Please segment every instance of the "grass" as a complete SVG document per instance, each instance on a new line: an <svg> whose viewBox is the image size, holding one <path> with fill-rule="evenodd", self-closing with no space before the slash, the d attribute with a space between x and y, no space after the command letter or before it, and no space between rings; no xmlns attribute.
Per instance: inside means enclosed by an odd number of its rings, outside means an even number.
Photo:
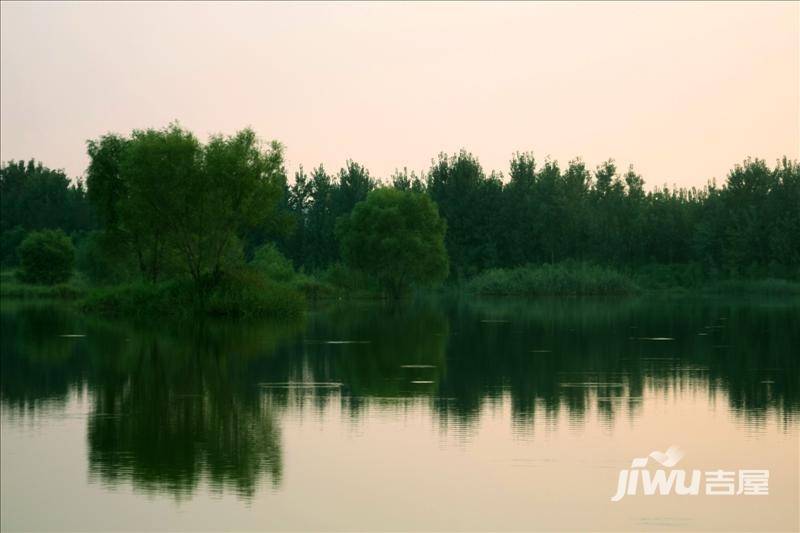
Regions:
<svg viewBox="0 0 800 533"><path fill-rule="evenodd" d="M55 299L74 300L79 298L86 294L86 286L74 277L70 282L53 285L35 285L22 282L17 279L13 270L5 270L0 273L0 298L7 299Z"/></svg>
<svg viewBox="0 0 800 533"><path fill-rule="evenodd" d="M468 292L484 295L516 295L523 296L546 295L619 295L636 293L641 289L631 278L611 268L582 263L561 263L557 264L531 265L508 269L491 269L479 274L466 283L466 288Z"/></svg>
<svg viewBox="0 0 800 533"><path fill-rule="evenodd" d="M789 296L800 295L800 282L788 280L771 278L757 280L735 279L716 282L703 287L702 292L706 294L756 295L783 296Z"/></svg>

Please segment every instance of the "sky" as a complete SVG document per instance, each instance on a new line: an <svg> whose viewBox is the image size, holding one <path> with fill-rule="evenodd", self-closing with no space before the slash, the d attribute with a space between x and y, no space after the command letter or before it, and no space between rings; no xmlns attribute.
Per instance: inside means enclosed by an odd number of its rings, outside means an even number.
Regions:
<svg viewBox="0 0 800 533"><path fill-rule="evenodd" d="M324 165L334 172L351 158L365 165L375 177L388 178L395 169L424 172L438 153L469 149L486 169L507 172L509 159L515 151L533 151L539 161L549 157L565 164L579 156L591 167L613 157L623 170L632 163L650 186L704 186L709 179L723 180L729 169L749 155L773 162L782 156L800 159L800 3L224 3L4 3L0 4L0 160L35 158L74 177L83 176L87 163L85 141L111 131L126 134L135 128L162 127L175 120L204 139L212 133L231 133L250 125L264 141L276 139L285 145L288 171Z"/></svg>

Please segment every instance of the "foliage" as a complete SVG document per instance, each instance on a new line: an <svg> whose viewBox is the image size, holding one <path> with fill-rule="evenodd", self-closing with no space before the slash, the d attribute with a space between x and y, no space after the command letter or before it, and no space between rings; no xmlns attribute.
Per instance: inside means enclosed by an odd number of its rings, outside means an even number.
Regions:
<svg viewBox="0 0 800 533"><path fill-rule="evenodd" d="M163 274L170 253L198 286L208 274L219 276L226 267L241 261L240 239L250 230L267 223L274 212L285 182L282 147L276 142L263 149L252 130L245 129L232 136L214 135L205 146L176 123L164 129L135 130L128 139L110 134L87 144L91 160L88 183L90 194L105 222L107 230L114 231L134 248L143 277L155 283Z"/></svg>
<svg viewBox="0 0 800 533"><path fill-rule="evenodd" d="M83 184L80 180L72 183L62 170L51 170L33 159L27 162L21 161L13 161L0 165L0 231L4 232L20 227L27 231L46 229L61 229L67 233L94 228L94 217Z"/></svg>
<svg viewBox="0 0 800 533"><path fill-rule="evenodd" d="M8 230L5 230L0 233L0 265L5 266L13 266L17 265L18 261L17 249L26 236L26 232L24 228L18 225Z"/></svg>
<svg viewBox="0 0 800 533"><path fill-rule="evenodd" d="M43 230L29 233L19 246L18 251L20 262L20 269L17 274L20 280L27 283L46 285L53 285L65 282L72 276L75 256L75 250L70 238L62 230Z"/></svg>
<svg viewBox="0 0 800 533"><path fill-rule="evenodd" d="M304 307L303 295L289 285L272 281L256 270L248 268L241 268L224 273L203 298L199 296L191 279L176 280L157 283L137 282L93 289L81 303L81 309L98 315L128 317L192 316L201 315L230 316L262 316L285 317L298 315Z"/></svg>
<svg viewBox="0 0 800 533"><path fill-rule="evenodd" d="M427 175L427 192L437 205L440 213L447 223L447 234L446 239L447 251L456 277L473 275L483 269L498 266L500 260L498 246L502 226L495 217L502 209L502 182L495 174L486 177L476 157L463 150L451 157L441 153Z"/></svg>
<svg viewBox="0 0 800 533"><path fill-rule="evenodd" d="M283 256L274 244L270 243L257 248L254 253L254 258L250 261L250 265L274 281L285 282L291 281L295 276L295 272L290 260Z"/></svg>
<svg viewBox="0 0 800 533"><path fill-rule="evenodd" d="M337 236L341 243L343 257L349 266L375 276L383 288L392 296L399 296L412 285L433 283L445 279L448 269L448 261L444 245L445 225L431 199L424 194L390 188L379 188L369 193L365 200L356 204L349 217L341 219L337 228Z"/></svg>
<svg viewBox="0 0 800 533"><path fill-rule="evenodd" d="M206 305L206 313L211 315L232 316L256 316L291 317L299 315L305 305L302 294L289 284L277 282L266 277L261 273L250 268L241 268L226 272L222 280L213 290Z"/></svg>
<svg viewBox="0 0 800 533"><path fill-rule="evenodd" d="M28 232L45 229L60 229L69 234L92 229L95 225L95 218L82 181L71 182L63 171L49 169L40 162L33 160L26 162L19 160L0 165L0 263L4 266L16 266L18 262L16 250Z"/></svg>
<svg viewBox="0 0 800 533"><path fill-rule="evenodd" d="M113 233L101 231L93 231L84 236L80 241L77 247L76 258L77 269L91 282L97 284L105 284L125 282L133 279L136 274L135 259L131 249L124 240L117 239Z"/></svg>
<svg viewBox="0 0 800 533"><path fill-rule="evenodd" d="M646 288L697 287L712 285L735 288L737 281L771 278L800 280L800 165L785 158L772 167L760 159L747 159L732 169L722 184L687 190L664 186L649 189L633 167L621 168L610 158L593 169L577 158L563 166L551 159L539 161L530 152L514 153L507 174L482 169L477 157L466 151L439 155L423 174L398 170L382 185L364 166L350 159L339 171L329 171L320 165L307 174L301 166L290 184L285 176L283 147L276 142L263 145L249 128L230 136L214 135L205 143L176 123L161 129L136 130L126 135L109 133L86 143L90 160L85 185L34 161L11 161L0 167L0 260L4 266L15 266L20 245L30 232L59 228L78 245L77 262L80 272L93 284L127 283L137 278L161 286L151 297L158 299L168 285L193 286L194 295L184 305L233 309L248 297L241 288L247 285L278 293L273 284L313 298L371 294L381 290L397 295L412 286L436 281L447 271L452 281L472 280L467 285L489 290L548 292L554 288L568 292L617 290L612 272L624 272L627 280ZM437 238L439 225L448 227L440 247Z"/></svg>
<svg viewBox="0 0 800 533"><path fill-rule="evenodd" d="M704 287L702 292L713 294L713 293L729 295L733 294L783 296L800 295L800 282L782 279L766 278L765 279L753 280L730 279L717 282Z"/></svg>
<svg viewBox="0 0 800 533"><path fill-rule="evenodd" d="M381 288L374 277L360 270L355 270L347 266L341 262L337 262L320 271L315 273L315 278L322 282L335 288L349 296L366 297L371 297L380 292Z"/></svg>
<svg viewBox="0 0 800 533"><path fill-rule="evenodd" d="M335 237L335 227L338 219L349 214L357 203L365 199L367 195L375 186L375 182L363 166L349 159L345 167L340 170L335 180L326 171L321 164L308 176L301 166L296 174L293 185L287 189L287 204L289 212L294 220L294 232L282 243L288 255L297 267L302 266L310 270L321 270L340 260L340 250Z"/></svg>
<svg viewBox="0 0 800 533"><path fill-rule="evenodd" d="M3 299L54 299L73 300L79 298L85 294L85 288L79 283L72 281L68 283L62 283L54 285L36 285L20 282L12 271L3 271L0 275L0 297Z"/></svg>
<svg viewBox="0 0 800 533"><path fill-rule="evenodd" d="M466 286L468 291L485 295L603 295L636 293L639 289L632 280L616 270L591 264L567 262L553 265L549 264L536 266L531 265L509 269L492 269L484 272L469 281Z"/></svg>

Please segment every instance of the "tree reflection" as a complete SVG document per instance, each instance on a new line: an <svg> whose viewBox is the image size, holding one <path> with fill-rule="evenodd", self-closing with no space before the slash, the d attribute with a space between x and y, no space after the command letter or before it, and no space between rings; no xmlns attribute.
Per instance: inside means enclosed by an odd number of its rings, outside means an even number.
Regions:
<svg viewBox="0 0 800 533"><path fill-rule="evenodd" d="M430 412L445 432L464 433L479 425L487 408L507 406L516 432L531 433L536 425L557 423L565 414L571 426L582 427L590 413L611 428L619 417L637 418L646 395L670 396L691 389L722 398L748 424L761 424L772 413L791 421L800 411L800 362L795 354L800 335L796 327L800 301L787 299L767 301L721 300L466 300L446 297L396 305L369 303L334 304L311 312L304 323L226 323L139 325L96 321L53 304L6 305L0 311L2 358L0 394L4 411L25 417L63 408L71 392L88 391L88 455L91 478L110 485L129 483L139 490L187 497L203 484L249 498L263 485L279 487L283 473L280 422L284 416L310 408L324 415L327 409L339 409L356 421L370 415L371 406L396 412L421 406Z"/></svg>

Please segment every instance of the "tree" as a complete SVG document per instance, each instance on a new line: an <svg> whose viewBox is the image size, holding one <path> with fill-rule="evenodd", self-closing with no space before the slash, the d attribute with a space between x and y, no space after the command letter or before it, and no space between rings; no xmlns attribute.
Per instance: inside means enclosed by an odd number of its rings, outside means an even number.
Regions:
<svg viewBox="0 0 800 533"><path fill-rule="evenodd" d="M251 129L245 129L232 136L214 135L202 151L202 166L198 172L186 174L186 185L191 198L181 198L175 206L177 231L175 237L188 269L195 282L208 273L217 277L232 253L238 258L241 254L236 249L239 240L248 230L265 227L277 214L278 201L281 197L285 184L285 172L283 164L283 147L274 141L267 148L263 147ZM186 201L194 208L186 209Z"/></svg>
<svg viewBox="0 0 800 533"><path fill-rule="evenodd" d="M73 187L69 179L63 171L50 169L35 160L31 160L26 163L22 161L11 161L0 168L0 224L3 231L20 225L28 231L32 230L62 228L66 231L72 231L76 229L86 229L72 220L70 191ZM80 194L84 193L81 186Z"/></svg>
<svg viewBox="0 0 800 533"><path fill-rule="evenodd" d="M70 238L62 230L43 230L29 233L20 245L18 251L20 262L19 279L24 282L36 284L51 285L68 281L71 276L74 263L75 251Z"/></svg>
<svg viewBox="0 0 800 533"><path fill-rule="evenodd" d="M134 248L143 276L155 283L163 272L168 259L174 258L200 288L208 277L217 279L227 262L243 260L241 240L249 231L265 227L276 215L276 207L285 185L282 146L275 142L264 148L252 130L246 129L231 136L214 135L205 146L176 123L162 129L135 130L128 139L109 135L89 143L90 166L89 177L90 196L102 214L107 230L119 232Z"/></svg>
<svg viewBox="0 0 800 533"><path fill-rule="evenodd" d="M445 223L439 215L436 205L425 194L388 188L377 189L369 193L365 201L359 202L348 217L341 219L337 226L337 235L341 243L342 255L349 266L375 276L382 287L391 297L398 297L412 285L434 283L445 278L448 271L448 261L444 243Z"/></svg>
<svg viewBox="0 0 800 533"><path fill-rule="evenodd" d="M502 183L496 174L487 178L476 157L463 150L451 157L441 153L427 174L427 192L438 206L442 216L446 220L448 229L446 240L448 254L452 262L454 274L459 277L472 275L485 268L497 266L499 258L499 235L503 233L500 221Z"/></svg>
<svg viewBox="0 0 800 533"><path fill-rule="evenodd" d="M104 226L109 229L116 229L120 222L120 202L126 192L126 187L120 176L120 167L128 139L116 134L107 134L96 140L87 140L87 151L90 161L87 171L87 186L89 199L95 207L97 213Z"/></svg>
<svg viewBox="0 0 800 533"><path fill-rule="evenodd" d="M121 154L120 173L121 188L124 192L120 199L118 207L122 230L127 234L136 252L142 273L152 282L157 282L164 270L170 252L176 251L185 257L193 250L186 247L186 235L188 230L185 217L204 210L205 206L198 200L201 153L200 143L194 136L175 123L164 129L134 130ZM197 279L191 262L186 269ZM172 243L177 244L177 250L169 249Z"/></svg>
<svg viewBox="0 0 800 533"><path fill-rule="evenodd" d="M40 162L33 160L26 162L19 160L0 165L0 262L5 265L14 265L17 259L16 249L28 231L59 228L68 233L80 232L92 229L95 223L92 209L81 181L71 182L63 171L47 168Z"/></svg>
<svg viewBox="0 0 800 533"><path fill-rule="evenodd" d="M336 215L333 209L333 193L335 186L326 172L323 165L319 165L311 174L310 189L310 199L307 205L305 226L306 232L305 247L303 257L304 264L313 269L325 267L337 258L337 251L334 233L335 219Z"/></svg>

